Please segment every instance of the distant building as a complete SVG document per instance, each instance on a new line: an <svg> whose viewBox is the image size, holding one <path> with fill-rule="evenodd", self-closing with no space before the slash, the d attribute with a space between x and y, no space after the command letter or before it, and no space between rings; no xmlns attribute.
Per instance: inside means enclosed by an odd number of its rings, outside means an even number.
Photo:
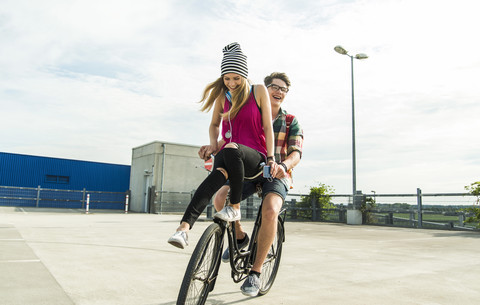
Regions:
<svg viewBox="0 0 480 305"><path fill-rule="evenodd" d="M112 192L125 192L129 190L130 174L130 165L125 165L115 164L46 157L0 152L0 186L31 187L38 187L51 189L82 190Z"/></svg>
<svg viewBox="0 0 480 305"><path fill-rule="evenodd" d="M129 191L129 210L135 212L159 213L183 210L189 202L194 191L208 174L204 167L204 161L198 157L198 146L155 141L132 149L132 165L125 165L26 155L0 152L0 186L4 188L0 195L0 205L20 206L57 207L85 207L85 194L77 192L69 197L67 203L64 197L61 205L58 198L55 202L51 202L46 198L40 198L35 202L36 194L35 190L29 192L29 197L23 201L20 195L6 195L2 193L8 192L6 187L21 187L30 188L83 191L92 193L99 192L117 192L124 193ZM125 201L125 193L111 205L102 202L101 208L123 209ZM98 207L99 201L109 201L112 199L96 199L100 194L92 194ZM62 192L54 192L57 197Z"/></svg>
<svg viewBox="0 0 480 305"><path fill-rule="evenodd" d="M131 192L130 205L130 210L138 212L146 212L155 213L168 212L170 208L177 210L179 205L185 206L190 200L191 194L207 176L208 174L204 167L204 161L198 157L199 146L188 145L155 141L132 149L132 161L130 179L130 188Z"/></svg>

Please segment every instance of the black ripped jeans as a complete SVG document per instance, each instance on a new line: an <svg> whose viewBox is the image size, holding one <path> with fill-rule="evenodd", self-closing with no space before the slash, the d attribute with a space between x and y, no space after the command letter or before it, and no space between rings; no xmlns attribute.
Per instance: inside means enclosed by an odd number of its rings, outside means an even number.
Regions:
<svg viewBox="0 0 480 305"><path fill-rule="evenodd" d="M236 144L238 148L224 148L215 156L214 165L214 169L210 175L202 182L196 191L185 212L181 221L189 224L191 228L208 204L215 193L224 185L227 180L221 171L216 169L222 168L227 171L230 182L230 201L233 203L239 203L241 200L244 176L253 176L258 173L261 163L264 162L264 156L259 152L245 145Z"/></svg>

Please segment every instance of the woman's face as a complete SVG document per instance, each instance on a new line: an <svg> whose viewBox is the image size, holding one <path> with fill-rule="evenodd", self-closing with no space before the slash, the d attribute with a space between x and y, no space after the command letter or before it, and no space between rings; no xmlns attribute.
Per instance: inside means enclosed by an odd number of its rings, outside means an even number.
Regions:
<svg viewBox="0 0 480 305"><path fill-rule="evenodd" d="M234 73L228 73L223 75L223 80L225 85L228 89L231 93L232 92L240 87L241 87L243 77L238 74Z"/></svg>

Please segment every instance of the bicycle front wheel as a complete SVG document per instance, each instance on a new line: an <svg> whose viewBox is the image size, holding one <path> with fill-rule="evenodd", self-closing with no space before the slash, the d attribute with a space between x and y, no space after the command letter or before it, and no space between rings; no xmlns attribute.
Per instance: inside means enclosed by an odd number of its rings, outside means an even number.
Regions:
<svg viewBox="0 0 480 305"><path fill-rule="evenodd" d="M281 221L278 221L277 228L277 233L273 243L269 250L269 251L263 265L261 274L260 279L261 284L259 292L259 295L265 295L269 291L272 286L277 274L280 263L282 250L284 229Z"/></svg>
<svg viewBox="0 0 480 305"><path fill-rule="evenodd" d="M177 300L177 305L200 305L204 304L207 298L208 294L213 288L218 271L223 243L222 229L218 223L212 223L205 231L199 241L192 255L186 270Z"/></svg>

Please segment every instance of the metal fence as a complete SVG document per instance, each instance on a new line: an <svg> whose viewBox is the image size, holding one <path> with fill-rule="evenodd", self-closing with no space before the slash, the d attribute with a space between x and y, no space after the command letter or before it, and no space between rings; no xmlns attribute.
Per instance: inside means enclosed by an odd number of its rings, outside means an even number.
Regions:
<svg viewBox="0 0 480 305"><path fill-rule="evenodd" d="M474 230L476 224L465 223L466 218L470 215L463 210L476 202L476 197L468 193L438 193L424 194L418 189L416 194L358 194L364 205L355 207L362 210L363 218L363 224L417 228L470 230ZM82 190L68 190L22 187L0 186L0 206L37 207L87 209L103 209L128 210L129 191L125 192L110 192ZM347 209L353 208L352 195L329 195L330 209L321 208L316 198L312 198L308 195L296 194L289 194L284 205L286 211L286 219L292 221L312 221L346 223ZM194 192L156 192L154 188L150 188L148 209L149 213L183 213L192 197ZM251 219L256 217L261 201L259 197L253 196L242 202L242 218ZM215 212L211 203L204 212L205 216L211 218ZM375 202L374 207L369 207L365 202L367 198Z"/></svg>
<svg viewBox="0 0 480 305"><path fill-rule="evenodd" d="M421 189L414 194L359 194L364 205L357 207L362 210L363 224L416 228L441 229L473 230L476 224L465 223L466 217L471 216L462 209L474 205L476 197L468 193L430 193L422 194ZM332 208L324 209L320 208L316 200L308 195L296 194L288 194L284 206L287 211L287 220L294 221L312 221L346 223L347 209L352 208L352 195L341 194L328 196ZM152 199L153 205L150 210L151 213L183 213L193 194L193 192L154 192ZM249 219L256 217L261 201L258 197L253 196L242 202L242 218ZM209 204L203 215L210 219L214 212L213 206ZM368 197L376 203L373 209L364 203Z"/></svg>
<svg viewBox="0 0 480 305"><path fill-rule="evenodd" d="M408 227L432 229L443 229L474 230L478 223L466 223L465 221L468 217L473 215L465 211L465 208L470 207L476 203L477 199L475 196L469 193L424 193L418 188L416 194L357 194L361 199L356 207L362 211L362 224L404 227ZM352 195L330 195L329 199L334 208L332 209L319 209L315 210L313 203L315 200L307 196L297 195L292 195L302 198L308 198L312 203L311 214L306 214L307 216L311 215L313 221L343 222L346 223L346 213L347 209L353 208ZM369 205L367 201L374 204Z"/></svg>
<svg viewBox="0 0 480 305"><path fill-rule="evenodd" d="M365 209L364 216L364 222L370 224L435 229L455 229L470 230L474 229L476 224L465 223L466 217L473 216L464 210L476 203L477 198L469 193L424 193L418 188L416 194L382 194L370 196L376 202L376 207Z"/></svg>
<svg viewBox="0 0 480 305"><path fill-rule="evenodd" d="M87 209L87 202L90 209L124 209L128 199L128 192L111 192L83 190L73 190L51 189L42 188L39 186L36 188L7 186L0 186L0 206L29 207L67 208L78 209Z"/></svg>

